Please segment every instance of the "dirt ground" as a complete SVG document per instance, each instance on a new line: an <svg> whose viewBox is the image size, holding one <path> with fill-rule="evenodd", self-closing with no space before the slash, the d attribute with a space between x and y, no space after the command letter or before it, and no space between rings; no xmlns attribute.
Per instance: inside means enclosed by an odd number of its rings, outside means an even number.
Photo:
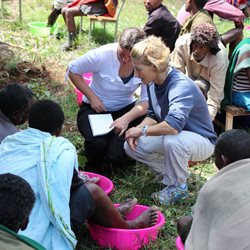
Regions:
<svg viewBox="0 0 250 250"><path fill-rule="evenodd" d="M15 55L13 51L8 46L4 46L4 47L0 45L0 89L7 85L11 83L16 83L27 84L31 82L41 82L43 85L43 91L49 91L50 95L62 99L65 95L65 86L64 84L65 68L55 67L52 65L41 66L34 62L21 61L15 64L11 68L8 64ZM77 132L76 119L66 119L64 125L64 132ZM77 115L77 108L76 113Z"/></svg>
<svg viewBox="0 0 250 250"><path fill-rule="evenodd" d="M15 57L15 52L8 46L0 44L0 89L10 83L15 83L13 82L25 84L35 80L39 80L43 82L47 86L48 90L53 92L53 88L50 87L52 81L55 82L63 83L64 81L65 69L63 68L61 69L57 67L53 70L54 67L49 67L51 65L41 66L34 62L20 61L15 62L10 65L11 60ZM57 88L56 92L59 90ZM62 85L62 89L64 88Z"/></svg>

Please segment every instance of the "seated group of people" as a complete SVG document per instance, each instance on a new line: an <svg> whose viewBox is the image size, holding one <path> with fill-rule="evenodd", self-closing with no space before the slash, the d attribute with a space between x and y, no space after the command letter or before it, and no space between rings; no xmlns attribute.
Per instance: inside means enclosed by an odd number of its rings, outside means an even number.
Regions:
<svg viewBox="0 0 250 250"><path fill-rule="evenodd" d="M90 51L68 64L67 76L84 95L77 117L78 128L84 139L84 147L87 160L84 170L101 173L103 169L110 167L113 163L122 162L132 159L144 163L154 171L165 187L161 190L152 194L153 199L163 205L167 205L188 197L187 179L189 174L188 161L202 161L213 155L215 149L216 163L219 169L237 161L237 169L242 177L247 176L248 162L238 162L248 157L249 134L238 130L225 133L225 141L223 135L217 142L217 136L214 130L213 121L221 105L227 70L231 84L228 91L229 102L233 98L230 94L238 91L247 99L245 89L242 85L249 85L249 39L243 40L235 50L228 66L228 57L214 25L202 22L190 28L189 32L178 38L173 48L165 46L167 42L156 36L146 36L146 32L138 28L126 28L120 35L119 42L105 45ZM154 225L157 220L157 209L153 206L133 221L126 221L123 216L130 211L137 202L133 198L116 209L103 191L95 183L84 183L78 176L78 167L76 149L68 140L60 136L64 119L64 113L58 104L49 100L35 102L33 93L24 86L17 84L11 84L0 90L0 173L3 177L3 183L15 182L16 175L26 180L34 191L29 194L30 205L23 217L17 220L13 210L9 210L9 214L6 218L6 208L16 206L17 201L2 204L1 231L8 238L12 238L19 229L24 230L22 234L35 240L48 249L73 249L76 244L76 237L86 219L107 227L126 228L140 228ZM224 201L229 203L224 207L221 198L225 189L221 189L221 193L210 202L219 201L217 214L205 203L201 193L194 210L193 218L184 223L185 232L187 223L191 229L187 241L187 249L201 249L200 244L207 241L209 232L214 235L214 246L227 242L226 228L216 227L218 214L231 209L232 198ZM88 114L102 114L110 113L115 121L109 125L114 128L109 134L94 137L88 119ZM228 171L240 189L248 186L234 174L236 166L232 164L219 172L214 179L220 189L221 174L229 194L233 192L236 185L228 185L223 173ZM91 71L94 77L88 86L82 75ZM234 232L245 226L237 221L233 215L227 225L238 223ZM27 119L29 128L18 132L15 126L23 123ZM236 214L240 216L248 223L248 218L244 208ZM202 223L201 216L209 226L214 219L214 226L205 228ZM150 0L145 0L145 4L150 12ZM20 237L21 244L32 245ZM134 93L140 88L139 98L135 98ZM186 2L193 6L196 0L190 0ZM246 240L245 234L234 234ZM209 210L207 217L203 215L205 208ZM243 71L244 77L239 77L238 73ZM238 80L242 81L237 86L233 83ZM27 228L27 220L30 213L30 222ZM210 198L211 194L208 182L208 192ZM241 138L238 144L233 142ZM217 240L222 237L222 241Z"/></svg>
<svg viewBox="0 0 250 250"><path fill-rule="evenodd" d="M213 154L217 138L212 122L214 109L209 109L209 104L199 86L190 78L174 67L170 66L171 57L170 50L161 39L154 36L145 38L145 33L136 27L123 30L118 43L108 44L88 52L81 57L69 63L67 75L79 90L84 93L83 101L77 116L77 122L79 130L83 136L87 159L85 170L96 172L100 172L105 165L110 165L113 161L131 158L144 163L158 175L166 187L162 190L152 194L152 198L163 205L167 205L188 197L187 179L189 174L188 161L203 161ZM75 235L80 231L86 219L107 227L126 228L146 227L155 224L157 219L157 209L153 206L134 221L124 221L124 215L132 209L137 200L130 200L116 210L111 201L99 187L92 183L83 183L77 174L78 165L75 147L66 139L60 136L64 118L63 111L57 103L47 100L34 102L33 94L25 87L18 84L10 84L0 91L1 125L2 138L6 137L0 145L0 174L10 173L24 178L31 186L35 194L36 200L30 216L30 222L26 230L22 223L12 228L2 220L4 235L12 238L7 228L15 232L25 229L22 233L43 245L47 249L73 249L76 243ZM193 60L203 62L202 55L206 57L208 53L220 53L219 41L214 28L208 24L196 25L186 39L191 41L187 50L194 48ZM112 131L106 135L93 137L89 123L88 114L110 113L114 119ZM241 159L227 160L223 151L216 160L217 167L223 159L223 166ZM19 132L13 129L14 125L20 124L28 117L29 128ZM88 87L81 74L93 71L93 79ZM137 101L133 95L138 87L142 87L140 96ZM197 212L195 212L190 235L195 229ZM197 244L193 235L189 244ZM31 209L25 215L26 222ZM21 238L22 244L28 244ZM8 207L14 206L6 203ZM202 51L207 47L207 52Z"/></svg>
<svg viewBox="0 0 250 250"><path fill-rule="evenodd" d="M172 15L165 5L162 4L163 0L144 0L145 7L148 12L148 19L144 27L144 30L147 35L153 35L161 37L171 51L174 49L175 42L178 36L191 31L192 26L202 22L210 23L215 26L213 20L214 13L220 17L235 22L235 28L234 28L220 35L220 39L225 46L229 43L229 58L234 49L243 37L243 20L249 16L250 8L250 2L246 0L234 1L214 0L190 0L192 1L186 0L186 2L179 11L176 18ZM68 42L63 45L63 49L67 51L75 49L77 42L77 33L74 16L95 15L95 16L102 15L113 16L118 4L118 0L54 0L52 11L48 17L48 26L53 26L56 21L59 14L62 14L68 31ZM235 7L235 2L239 2Z"/></svg>

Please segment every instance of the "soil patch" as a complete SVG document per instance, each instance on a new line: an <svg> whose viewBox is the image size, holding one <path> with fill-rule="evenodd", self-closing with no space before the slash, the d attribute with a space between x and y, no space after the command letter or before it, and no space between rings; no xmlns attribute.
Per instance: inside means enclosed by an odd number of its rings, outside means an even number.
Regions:
<svg viewBox="0 0 250 250"><path fill-rule="evenodd" d="M62 78L65 74L65 69L60 69L60 67L56 67L56 71L50 70L52 68L49 66L47 67L43 65L41 66L34 62L20 61L17 62L17 59L15 59L15 55L13 51L8 48L8 46L0 46L0 89L10 83L20 83L24 84L32 82L42 82L46 87L50 91L54 94L54 93L61 94L58 91L58 86L53 92L53 87L51 83L56 82L62 83ZM62 86L62 91L65 86Z"/></svg>

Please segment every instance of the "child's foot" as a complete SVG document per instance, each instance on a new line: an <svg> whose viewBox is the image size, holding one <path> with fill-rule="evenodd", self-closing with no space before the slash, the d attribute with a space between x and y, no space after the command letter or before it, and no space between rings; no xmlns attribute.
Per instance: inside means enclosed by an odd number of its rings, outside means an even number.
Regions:
<svg viewBox="0 0 250 250"><path fill-rule="evenodd" d="M100 180L100 177L91 177L93 178L88 178L90 179L86 182L91 183L97 184Z"/></svg>
<svg viewBox="0 0 250 250"><path fill-rule="evenodd" d="M155 225L158 219L158 217L157 210L158 210L156 206L152 206L147 210L145 211L139 216L134 220L132 221L128 221L129 226L131 229L134 228L144 228L148 227L153 226Z"/></svg>
<svg viewBox="0 0 250 250"><path fill-rule="evenodd" d="M133 198L130 198L126 200L125 203L122 204L117 208L120 213L123 217L132 211L134 207L137 203L137 199L135 198L131 199Z"/></svg>

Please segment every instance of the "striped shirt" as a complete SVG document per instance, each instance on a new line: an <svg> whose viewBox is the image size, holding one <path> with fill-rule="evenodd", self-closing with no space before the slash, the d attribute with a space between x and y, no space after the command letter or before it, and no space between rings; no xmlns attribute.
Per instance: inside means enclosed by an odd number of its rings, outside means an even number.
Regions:
<svg viewBox="0 0 250 250"><path fill-rule="evenodd" d="M236 75L234 79L232 90L236 92L249 92L250 90L250 84L249 80L247 76L246 69L243 69L239 71Z"/></svg>

